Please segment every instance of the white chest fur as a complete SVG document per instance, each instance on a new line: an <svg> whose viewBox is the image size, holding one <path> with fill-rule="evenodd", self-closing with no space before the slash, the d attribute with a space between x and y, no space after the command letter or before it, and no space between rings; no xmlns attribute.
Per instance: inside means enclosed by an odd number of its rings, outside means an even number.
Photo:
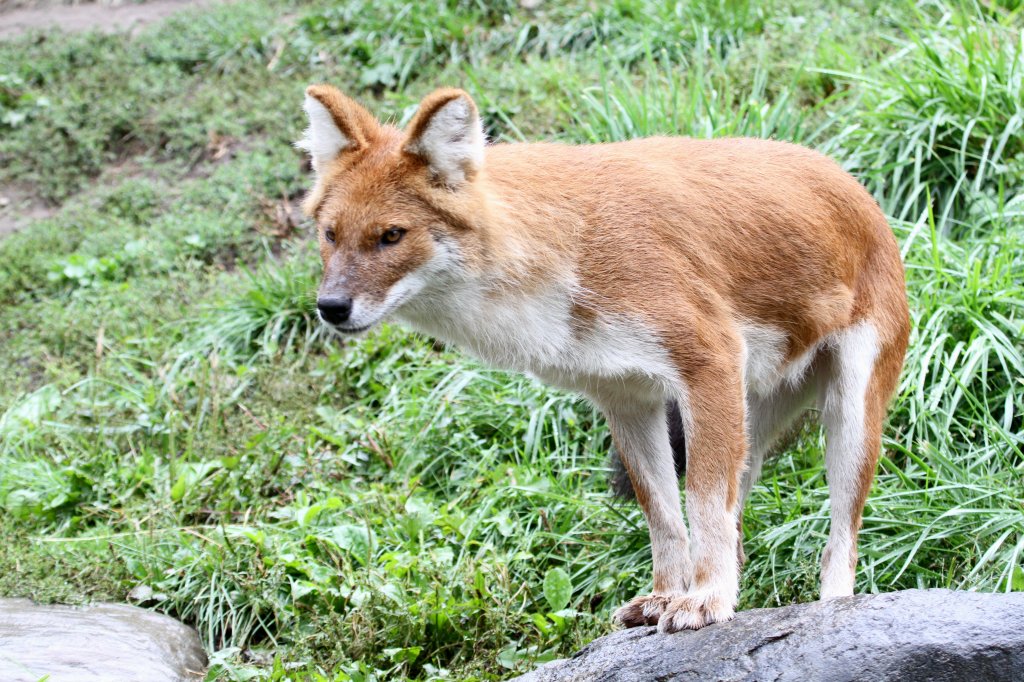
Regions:
<svg viewBox="0 0 1024 682"><path fill-rule="evenodd" d="M660 383L671 381L672 374L665 350L642 321L621 315L596 314L583 321L573 319L574 300L580 297L574 284L560 284L529 293L512 291L498 295L469 286L462 286L403 309L399 316L415 328L462 348L491 365L531 373L546 382L565 388L587 392L602 380L631 376L648 378Z"/></svg>

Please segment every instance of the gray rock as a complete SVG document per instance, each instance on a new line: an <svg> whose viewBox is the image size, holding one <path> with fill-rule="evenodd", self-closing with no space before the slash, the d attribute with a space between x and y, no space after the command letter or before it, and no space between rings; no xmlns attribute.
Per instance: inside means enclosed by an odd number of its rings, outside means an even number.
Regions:
<svg viewBox="0 0 1024 682"><path fill-rule="evenodd" d="M739 612L733 621L670 635L659 634L653 626L619 631L594 641L569 659L552 662L516 680L526 682L608 681L629 682L709 680L730 681L755 681L987 682L1024 681L1024 593L998 594L947 591L935 589L864 595L786 607Z"/></svg>
<svg viewBox="0 0 1024 682"><path fill-rule="evenodd" d="M4 682L36 682L48 675L47 682L180 682L201 680L208 660L196 632L172 618L136 607L119 604L101 604L82 608L58 605L37 605L26 599L0 599L0 679Z"/></svg>

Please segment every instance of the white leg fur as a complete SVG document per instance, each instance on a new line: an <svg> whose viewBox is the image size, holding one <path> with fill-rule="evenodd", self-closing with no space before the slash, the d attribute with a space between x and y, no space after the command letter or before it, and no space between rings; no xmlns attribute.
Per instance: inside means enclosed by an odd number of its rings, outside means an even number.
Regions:
<svg viewBox="0 0 1024 682"><path fill-rule="evenodd" d="M727 492L724 488L713 494L700 496L688 494L686 500L687 515L692 535L692 562L712 567L708 582L702 585L694 584L686 594L672 601L658 624L660 632L672 632L684 629L698 629L709 623L726 621L732 618L736 604L739 579L739 567L737 558L738 534L734 509L729 508L726 503Z"/></svg>
<svg viewBox="0 0 1024 682"><path fill-rule="evenodd" d="M865 402L867 389L878 353L878 335L874 326L865 321L840 333L831 347L831 363L825 375L821 399L821 413L827 439L825 463L831 504L831 521L829 538L823 555L821 579L821 598L825 599L853 594L856 565L856 532L854 522L861 510L856 508L860 503L858 493L864 461L874 453L865 453Z"/></svg>
<svg viewBox="0 0 1024 682"><path fill-rule="evenodd" d="M818 349L814 347L795 360L787 363L785 359L786 337L782 330L766 325L745 321L740 324L743 341L743 361L748 452L746 465L741 481L736 512L738 537L737 554L742 565L745 558L742 546L742 519L745 503L754 485L759 478L764 460L777 440L809 406L813 399L816 387L808 372Z"/></svg>
<svg viewBox="0 0 1024 682"><path fill-rule="evenodd" d="M641 501L649 527L652 549L654 589L652 594L635 598L616 611L614 620L628 626L657 623L669 601L685 592L692 579L692 566L689 554L689 538L682 514L679 489L664 416L664 403L658 403L603 405L604 412L619 448L619 455L630 474L637 497Z"/></svg>
<svg viewBox="0 0 1024 682"><path fill-rule="evenodd" d="M747 393L748 452L747 465L741 484L738 513L742 512L743 506L752 488L759 478L764 458L768 454L778 438L790 427L799 415L803 413L813 399L813 383L806 380L803 384L793 387L787 385L781 386L769 396L754 395Z"/></svg>
<svg viewBox="0 0 1024 682"><path fill-rule="evenodd" d="M620 456L634 480L638 495L646 498L645 512L650 530L656 594L675 594L683 592L689 584L692 572L688 550L689 542L687 530L683 519L679 489L664 416L664 404L659 402L648 407L637 406L606 408L606 416L619 447Z"/></svg>
<svg viewBox="0 0 1024 682"><path fill-rule="evenodd" d="M747 465L741 485L738 514L742 513L743 505L751 489L758 479L764 459L777 439L807 407L813 398L815 387L807 373L818 351L817 346L808 349L804 354L790 362L786 361L787 338L783 329L743 319L739 324L743 341L743 356L742 361L748 443Z"/></svg>
<svg viewBox="0 0 1024 682"><path fill-rule="evenodd" d="M692 581L687 592L669 603L657 625L660 632L673 632L685 629L698 629L710 623L723 622L732 619L737 602L739 579L739 564L737 553L739 538L736 520L739 507L738 498L731 507L728 503L728 481L722 481L721 488L698 494L690 488L692 478L687 476L686 510L691 534L691 562L695 568L702 567L707 577L705 582ZM687 438L701 438L700 430L696 428L684 396L679 401Z"/></svg>

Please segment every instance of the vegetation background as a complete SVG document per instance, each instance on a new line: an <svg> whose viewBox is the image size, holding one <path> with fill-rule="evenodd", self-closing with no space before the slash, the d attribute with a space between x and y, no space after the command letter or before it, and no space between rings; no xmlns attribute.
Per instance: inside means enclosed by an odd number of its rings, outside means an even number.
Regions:
<svg viewBox="0 0 1024 682"><path fill-rule="evenodd" d="M0 594L66 601L131 598L196 626L211 654L210 680L501 679L568 652L610 629L610 610L650 585L648 534L637 506L609 498L605 470L609 441L604 423L588 404L520 377L499 373L392 326L344 345L320 333L312 309L318 267L310 227L294 209L309 179L291 142L300 135L302 90L309 82L328 81L355 95L382 117L403 124L421 96L443 83L463 86L478 99L491 139L593 142L664 133L700 136L749 135L800 141L835 156L870 188L892 220L906 263L914 333L862 534L857 590L873 592L915 587L1024 591L1024 129L1024 10L1018 0L767 0L726 0L515 3L511 0L275 0L208 5L135 33L30 33L0 41L0 194L50 210L0 243ZM814 600L828 514L819 430L807 427L794 447L771 462L748 504L742 609Z"/></svg>

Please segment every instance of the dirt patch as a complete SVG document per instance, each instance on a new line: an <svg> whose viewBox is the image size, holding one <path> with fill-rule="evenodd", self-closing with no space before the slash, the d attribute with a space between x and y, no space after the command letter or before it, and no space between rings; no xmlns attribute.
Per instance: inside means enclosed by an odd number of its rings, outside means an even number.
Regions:
<svg viewBox="0 0 1024 682"><path fill-rule="evenodd" d="M127 31L132 34L145 25L162 20L185 8L211 5L215 0L152 0L140 3L116 2L86 2L71 4L56 2L25 2L21 0L0 0L0 40L13 38L28 32L52 29L57 29L68 32L77 32L94 30L105 32Z"/></svg>
<svg viewBox="0 0 1024 682"><path fill-rule="evenodd" d="M24 188L12 185L0 185L0 239L26 226L32 222L52 216L56 210L52 207L47 205L35 197L31 192Z"/></svg>

